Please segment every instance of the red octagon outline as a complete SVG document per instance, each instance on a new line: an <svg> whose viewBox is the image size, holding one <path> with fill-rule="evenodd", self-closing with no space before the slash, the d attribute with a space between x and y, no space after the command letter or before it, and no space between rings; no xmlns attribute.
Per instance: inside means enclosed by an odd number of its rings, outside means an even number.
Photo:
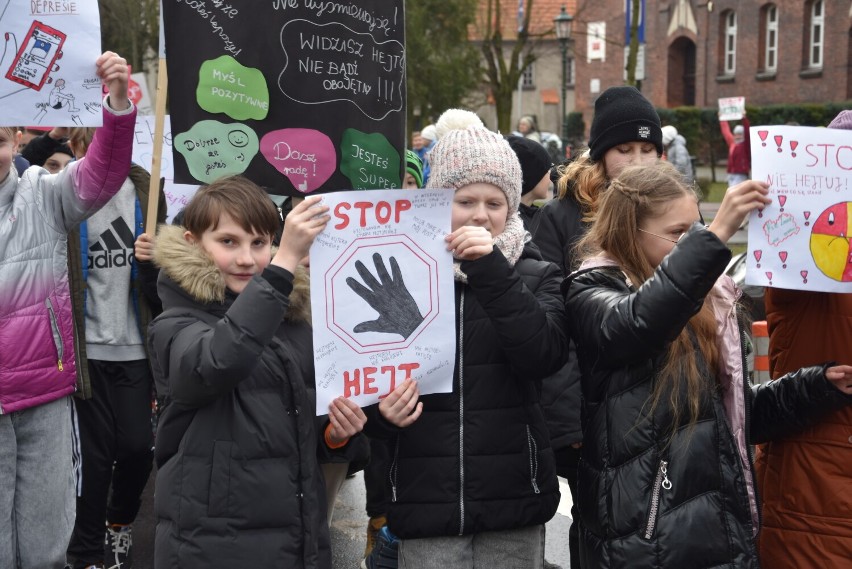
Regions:
<svg viewBox="0 0 852 569"><path fill-rule="evenodd" d="M372 237L360 237L355 239L339 256L326 272L324 280L326 304L326 327L335 335L343 341L354 351L361 354L408 348L415 340L437 316L440 310L440 300L438 296L438 262L406 235L397 234ZM335 283L339 274L349 261L360 250L392 244L396 244L404 246L426 265L429 272L429 305L423 321L409 337L400 341L365 344L361 342L351 333L335 321L334 290ZM344 281L341 286L349 287Z"/></svg>

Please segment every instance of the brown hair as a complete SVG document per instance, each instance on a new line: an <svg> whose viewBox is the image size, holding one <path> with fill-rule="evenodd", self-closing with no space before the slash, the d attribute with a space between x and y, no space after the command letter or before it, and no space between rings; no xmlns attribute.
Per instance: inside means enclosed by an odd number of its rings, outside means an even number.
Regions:
<svg viewBox="0 0 852 569"><path fill-rule="evenodd" d="M597 207L600 195L606 187L608 180L603 160L597 161L592 160L587 150L579 157L568 165L559 167L560 178L557 183L558 194L560 198L566 197L566 193L571 192L581 208L584 222L590 222Z"/></svg>
<svg viewBox="0 0 852 569"><path fill-rule="evenodd" d="M247 232L273 236L279 229L280 219L277 209L267 193L253 182L242 176L236 175L221 178L198 190L184 210L183 223L184 227L199 239L204 232L215 230L223 214L227 214L243 229Z"/></svg>
<svg viewBox="0 0 852 569"><path fill-rule="evenodd" d="M652 266L641 249L638 229L643 220L661 215L674 200L687 196L698 198L694 190L684 185L678 171L668 162L659 162L652 165L629 166L611 183L608 191L602 194L595 220L588 232L577 245L580 257L588 258L604 252L617 263L633 284L637 288L654 274L656 267ZM682 422L681 409L684 397L689 411L688 424L691 429L697 423L701 397L707 387L706 380L701 372L695 343L708 370L715 370L717 366L716 324L712 306L712 296L708 295L698 313L694 315L669 347L665 362L658 374L653 388L649 416L653 415L663 397L667 396L672 408L672 436ZM686 394L681 392L685 382Z"/></svg>

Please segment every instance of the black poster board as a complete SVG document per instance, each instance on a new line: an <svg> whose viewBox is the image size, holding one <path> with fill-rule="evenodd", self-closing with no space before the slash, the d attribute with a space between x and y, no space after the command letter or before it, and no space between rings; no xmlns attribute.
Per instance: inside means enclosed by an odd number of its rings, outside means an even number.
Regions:
<svg viewBox="0 0 852 569"><path fill-rule="evenodd" d="M243 174L276 194L293 196L345 189L400 188L405 162L405 52L403 0L230 0L162 0L168 70L168 90L173 142L174 178L177 183L208 183L226 174Z"/></svg>

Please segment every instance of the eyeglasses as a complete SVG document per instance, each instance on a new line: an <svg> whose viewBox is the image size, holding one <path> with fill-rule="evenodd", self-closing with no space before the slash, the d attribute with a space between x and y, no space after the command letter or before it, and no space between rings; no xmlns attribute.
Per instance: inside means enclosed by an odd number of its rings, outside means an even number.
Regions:
<svg viewBox="0 0 852 569"><path fill-rule="evenodd" d="M636 228L640 231L665 240L671 243L678 244L681 239L687 234L683 232L677 239L673 239L639 228Z"/></svg>

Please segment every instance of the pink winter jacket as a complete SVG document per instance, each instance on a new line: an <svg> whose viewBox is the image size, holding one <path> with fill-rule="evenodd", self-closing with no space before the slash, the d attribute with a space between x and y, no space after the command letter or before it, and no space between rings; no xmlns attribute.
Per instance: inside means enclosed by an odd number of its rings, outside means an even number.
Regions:
<svg viewBox="0 0 852 569"><path fill-rule="evenodd" d="M67 267L67 233L99 209L118 191L129 172L136 112L135 107L119 112L111 110L104 101L103 127L98 129L85 158L71 164L63 171L54 175L39 167L28 168L19 179L14 167L0 185L0 415L51 402L73 392L76 384L76 368L71 300Z"/></svg>

